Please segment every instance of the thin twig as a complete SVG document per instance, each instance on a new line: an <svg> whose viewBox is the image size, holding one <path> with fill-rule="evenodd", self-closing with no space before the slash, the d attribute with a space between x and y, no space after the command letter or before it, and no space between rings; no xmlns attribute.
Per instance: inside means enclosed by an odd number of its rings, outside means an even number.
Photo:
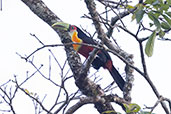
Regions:
<svg viewBox="0 0 171 114"><path fill-rule="evenodd" d="M158 91L157 89L151 80L147 72L146 61L145 63L145 58L143 50L144 49L141 41L139 41L140 50L141 58L142 65L143 67L144 75L143 75L146 80L151 87L157 98L160 99L160 95L161 96ZM163 108L166 113L167 114L169 114L169 112L168 108L167 108L165 103L162 101L161 100L161 104Z"/></svg>
<svg viewBox="0 0 171 114"><path fill-rule="evenodd" d="M53 114L47 109L46 109L42 103L43 102L41 102L36 98L28 93L22 88L19 86L17 82L15 82L15 83L17 87L18 88L28 96L36 101L41 107L41 108L49 114Z"/></svg>

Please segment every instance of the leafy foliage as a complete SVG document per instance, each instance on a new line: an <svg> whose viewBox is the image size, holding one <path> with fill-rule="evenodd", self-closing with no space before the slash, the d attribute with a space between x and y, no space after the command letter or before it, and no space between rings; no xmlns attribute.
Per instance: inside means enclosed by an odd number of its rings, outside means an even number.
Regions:
<svg viewBox="0 0 171 114"><path fill-rule="evenodd" d="M150 35L145 48L145 53L146 51L147 56L151 57L153 53L154 40L157 34L159 37L163 38L165 34L164 30L168 30L171 29L171 12L169 11L169 7L171 4L171 0L167 0L163 2L163 0L147 0L143 3L145 4L139 4L138 3L137 8L132 17L132 20L136 19L136 20L138 24L143 21L142 20L144 16L144 14L148 15L149 18L152 22L153 23L149 22L150 27L155 26L155 28L154 32Z"/></svg>
<svg viewBox="0 0 171 114"><path fill-rule="evenodd" d="M167 30L170 26L171 29L171 21L170 16L171 18L171 12L169 12L169 5L171 5L171 0L166 0L168 1L164 3L162 0L146 0L144 4L138 4L137 7L136 11L134 13L132 18L133 20L136 19L137 23L140 23L142 21L144 14L147 14L150 20L151 19L153 23L153 26L154 24L157 28L157 30L161 29L161 23L165 23L164 27L162 28L164 29L166 28Z"/></svg>
<svg viewBox="0 0 171 114"><path fill-rule="evenodd" d="M144 6L141 4L139 4L137 10L135 11L135 15L137 23L141 23L140 22L142 19L144 15L145 11L143 10Z"/></svg>
<svg viewBox="0 0 171 114"><path fill-rule="evenodd" d="M154 31L149 37L149 38L146 44L145 51L146 55L149 57L151 57L153 53L154 43L156 36L156 31Z"/></svg>

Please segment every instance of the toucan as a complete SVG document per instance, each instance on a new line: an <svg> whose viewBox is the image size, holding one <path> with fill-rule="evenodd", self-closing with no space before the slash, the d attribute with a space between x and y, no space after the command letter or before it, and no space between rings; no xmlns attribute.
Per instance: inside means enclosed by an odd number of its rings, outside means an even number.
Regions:
<svg viewBox="0 0 171 114"><path fill-rule="evenodd" d="M98 51L97 55L93 61L92 64L93 67L98 70L101 67L108 70L116 83L117 83L118 87L123 91L125 83L124 79L122 77L115 67L114 66L112 62L112 60L108 52L104 50L99 50L99 53ZM74 25L69 24L62 22L57 22L52 25L52 27L55 29L60 29L69 32L69 33L71 37L72 42L79 43L84 43L93 45L97 45L97 43L90 37L85 34L81 29ZM91 51L93 51L94 48L93 47L89 45L85 45L73 44L73 46L74 50L78 52L78 53L82 55L86 58L88 58Z"/></svg>

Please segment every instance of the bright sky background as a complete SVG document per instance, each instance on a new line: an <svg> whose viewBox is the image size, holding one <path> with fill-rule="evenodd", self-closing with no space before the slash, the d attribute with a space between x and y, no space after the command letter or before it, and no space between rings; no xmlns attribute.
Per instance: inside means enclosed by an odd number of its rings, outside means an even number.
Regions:
<svg viewBox="0 0 171 114"><path fill-rule="evenodd" d="M40 40L47 44L59 44L61 43L58 37L54 31L45 23L30 11L28 7L19 0L3 0L3 9L0 13L0 50L1 54L0 59L0 69L1 78L0 85L6 82L10 79L14 79L13 76L17 75L18 80L21 81L26 77L26 71L31 71L31 73L36 70L30 65L20 58L16 53L17 52L22 55L29 54L41 46L38 41L36 41L29 33L36 34ZM170 80L171 82L170 74L171 76L171 60L170 62L171 55L170 51L171 47L171 42L162 41L156 40L155 45L154 55L150 58L146 57L147 66L150 77L156 86L161 95L168 98L171 98L171 94L170 89L171 85ZM48 0L44 0L45 4L56 14L65 22L81 26L86 29L93 34L94 30L90 20L81 18L79 18L88 12L86 8L85 4L83 0L79 0L74 2L71 0L57 0L53 1ZM145 105L149 106L153 106L157 99L156 98L150 87L144 79L144 78L134 71L135 79L132 95L132 101L138 104L142 107ZM134 54L134 58L135 66L139 67L142 71L138 44L135 39L130 36L122 31L118 33L114 30L114 36L121 48L129 53ZM44 81L38 78L34 78L36 79L28 83L29 84L24 86L31 91L43 94L39 96L42 98L46 93L53 95L47 98L49 103L51 103L50 98L54 98L54 87L50 88L46 85ZM29 111L34 109L29 106L33 104L28 97L23 97L24 94L19 92L15 102L14 103L19 114L32 114L34 113ZM48 53L47 49L43 49L34 56L39 56L33 61L36 61L37 65L44 64L48 64L48 59L50 54ZM84 106L84 108L77 111L75 114L78 114L86 110L86 113L94 114L98 114L94 109L93 105L90 105L91 109L89 106ZM116 67L120 69L119 70L122 74L124 71L124 64L116 57L112 56ZM55 48L54 53L56 53L58 58L65 58L65 52L62 47L58 47L60 48ZM135 28L136 23L127 18L126 22L129 24L128 28ZM154 112L157 114L162 114L163 110L159 105ZM100 69L101 74L106 74L106 70ZM146 37L148 34L142 34L141 37ZM23 106L23 100L24 102L27 106ZM61 60L61 64L66 60Z"/></svg>

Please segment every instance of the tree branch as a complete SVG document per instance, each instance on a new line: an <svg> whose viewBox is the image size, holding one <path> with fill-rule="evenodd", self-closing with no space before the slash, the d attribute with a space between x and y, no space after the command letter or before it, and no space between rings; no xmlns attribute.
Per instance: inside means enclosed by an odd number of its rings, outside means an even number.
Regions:
<svg viewBox="0 0 171 114"><path fill-rule="evenodd" d="M148 74L145 60L143 49L142 41L141 40L137 41L139 42L140 49L141 59L142 64L144 73L143 77L144 75L144 77L151 87L157 98L160 99L160 95L161 96L158 91L157 89L151 80ZM162 100L161 103L161 104L163 108L166 113L167 114L169 114L169 111L166 105Z"/></svg>
<svg viewBox="0 0 171 114"><path fill-rule="evenodd" d="M142 46L143 41L146 41L144 40L143 40L137 37L139 36L137 36L138 32L137 33L137 34L132 33L132 32L120 26L119 27L129 34L133 36L138 42L139 44L141 57L141 61L143 68L143 73L138 72L146 79L146 80L150 86L157 97L159 99L161 95L159 93L157 89L151 80L148 74L146 65L144 53L143 48L143 44ZM166 113L169 114L168 108L167 108L165 103L162 101L161 100L161 104ZM138 30L139 32L139 28L140 28L139 26Z"/></svg>
<svg viewBox="0 0 171 114"><path fill-rule="evenodd" d="M107 47L113 51L114 51L120 55L124 58L129 61L130 64L133 64L134 63L132 59L133 56L129 56L131 55L127 53L122 50L118 47L116 46L110 41L102 28L102 25L101 27L99 16L97 10L96 12L96 8L94 0L85 0L85 2L89 11L90 14L92 18L92 20L95 26L97 34L98 34L98 38L102 40L102 44L103 42ZM132 69L130 70L125 71L128 73L126 73L127 75L127 83L125 84L124 97L129 101L131 101L131 97L130 95L132 87L133 79L134 81L133 77L133 73L132 75L133 70Z"/></svg>
<svg viewBox="0 0 171 114"><path fill-rule="evenodd" d="M86 98L80 98L80 101L75 104L71 107L69 108L65 114L72 114L81 107L86 104L94 103L94 101L95 103L94 98L88 97L84 97Z"/></svg>

